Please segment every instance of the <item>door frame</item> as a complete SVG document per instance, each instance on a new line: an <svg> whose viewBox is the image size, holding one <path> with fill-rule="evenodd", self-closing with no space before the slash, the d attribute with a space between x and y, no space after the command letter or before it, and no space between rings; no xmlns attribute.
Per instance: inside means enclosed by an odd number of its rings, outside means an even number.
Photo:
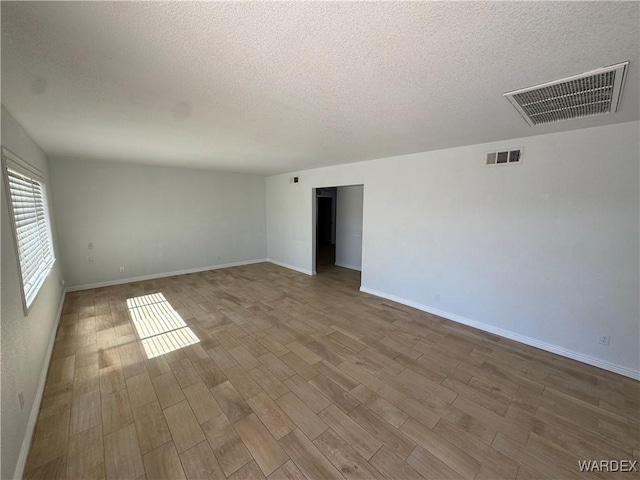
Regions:
<svg viewBox="0 0 640 480"><path fill-rule="evenodd" d="M365 233L365 187L365 182L358 183L336 184L317 187L312 187L311 191L312 199L312 218L311 253L312 257L311 266L311 275L317 275L317 266L316 262L317 248L317 191L328 188L334 188L354 186L363 186L363 210L362 214L363 218L362 245L362 265L360 273L361 273L361 285L365 267L364 257ZM334 202L336 221L337 224L337 209L338 208L337 194ZM336 239L336 249L337 247L337 237Z"/></svg>

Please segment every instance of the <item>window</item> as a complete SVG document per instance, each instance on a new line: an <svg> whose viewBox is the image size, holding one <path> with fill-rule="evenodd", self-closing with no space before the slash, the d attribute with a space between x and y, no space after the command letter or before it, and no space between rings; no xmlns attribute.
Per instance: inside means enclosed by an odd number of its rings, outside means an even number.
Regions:
<svg viewBox="0 0 640 480"><path fill-rule="evenodd" d="M17 250L19 274L21 278L21 287L24 310L27 316L30 307L35 299L55 260L50 227L49 213L47 206L44 178L43 174L26 163L4 148L2 150L3 170L10 216Z"/></svg>

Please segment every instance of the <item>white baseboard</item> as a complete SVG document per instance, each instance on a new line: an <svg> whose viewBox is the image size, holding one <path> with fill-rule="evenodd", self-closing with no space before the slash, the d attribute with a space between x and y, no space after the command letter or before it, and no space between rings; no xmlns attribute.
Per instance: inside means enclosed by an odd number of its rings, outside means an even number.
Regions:
<svg viewBox="0 0 640 480"><path fill-rule="evenodd" d="M141 276L89 284L69 287L66 291L72 292L105 287L155 279L200 272L233 267L259 263L263 263L269 261L266 259L255 259L253 260L243 261L217 265L204 267L200 267L189 269Z"/></svg>
<svg viewBox="0 0 640 480"><path fill-rule="evenodd" d="M349 264L340 263L338 262L333 263L337 266L357 271L361 271L361 268L357 266Z"/></svg>
<svg viewBox="0 0 640 480"><path fill-rule="evenodd" d="M608 362L589 355L574 351L513 332L441 310L390 294L361 286L360 291L418 309L419 310L432 314L484 331L494 334L537 348L569 358L631 378L636 380L640 380L640 371Z"/></svg>
<svg viewBox="0 0 640 480"><path fill-rule="evenodd" d="M56 320L52 330L46 353L45 359L38 382L37 388L31 410L16 466L13 478L19 479L23 478L27 460L37 421L44 393L48 370L52 355L59 323L61 318L66 292L66 290L63 290L56 316Z"/></svg>
<svg viewBox="0 0 640 480"><path fill-rule="evenodd" d="M316 272L291 265L286 263L271 259L268 258L266 261L282 267L303 273L311 276L316 275Z"/></svg>

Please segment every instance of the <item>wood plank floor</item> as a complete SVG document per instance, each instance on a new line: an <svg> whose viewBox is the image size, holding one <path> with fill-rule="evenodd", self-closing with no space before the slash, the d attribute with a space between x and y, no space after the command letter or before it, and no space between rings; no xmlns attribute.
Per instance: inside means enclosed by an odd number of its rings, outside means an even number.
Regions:
<svg viewBox="0 0 640 480"><path fill-rule="evenodd" d="M640 385L635 381L359 292L359 274L335 267L314 278L266 263L148 281L67 294L40 413L27 464L26 478L111 479L246 478L293 479L335 478L440 479L578 478L578 460L613 459L640 459ZM593 479L615 474L591 473Z"/></svg>

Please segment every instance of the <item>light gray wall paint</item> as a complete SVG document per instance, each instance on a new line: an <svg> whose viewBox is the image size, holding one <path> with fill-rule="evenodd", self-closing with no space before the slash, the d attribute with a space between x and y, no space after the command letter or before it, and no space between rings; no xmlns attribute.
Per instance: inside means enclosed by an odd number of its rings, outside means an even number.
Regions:
<svg viewBox="0 0 640 480"><path fill-rule="evenodd" d="M61 273L58 245L56 241L56 226L53 212L50 211L55 252L58 258L31 308L28 317L24 316L20 290L17 255L10 221L4 182L1 186L1 281L1 378L2 382L1 397L1 456L2 460L1 477L9 479L21 474L16 469L23 441L28 443L31 433L27 431L31 414L36 415L38 410L37 397L39 382L48 365L48 349L57 325L57 314L64 291L59 284ZM1 115L2 145L45 174L48 197L51 207L51 191L46 157L3 105ZM24 391L25 406L21 411L18 401L19 391Z"/></svg>
<svg viewBox="0 0 640 480"><path fill-rule="evenodd" d="M365 184L363 231L362 287L475 322L571 352L637 372L639 368L639 182L639 122L614 125L403 156L267 177L268 258L306 272L312 270L312 187ZM525 147L521 165L485 167L485 153L507 147ZM602 334L611 334L610 347L597 344ZM289 176L299 175L299 184L289 183Z"/></svg>
<svg viewBox="0 0 640 480"><path fill-rule="evenodd" d="M54 208L57 216L65 278L69 287L261 259L266 258L265 179L261 176L176 168L55 158L51 162ZM89 242L94 243L93 251L86 248ZM120 273L119 266L125 266L125 273Z"/></svg>
<svg viewBox="0 0 640 480"><path fill-rule="evenodd" d="M344 267L356 270L361 270L362 262L362 238L363 216L363 185L337 187L336 242L335 264Z"/></svg>

